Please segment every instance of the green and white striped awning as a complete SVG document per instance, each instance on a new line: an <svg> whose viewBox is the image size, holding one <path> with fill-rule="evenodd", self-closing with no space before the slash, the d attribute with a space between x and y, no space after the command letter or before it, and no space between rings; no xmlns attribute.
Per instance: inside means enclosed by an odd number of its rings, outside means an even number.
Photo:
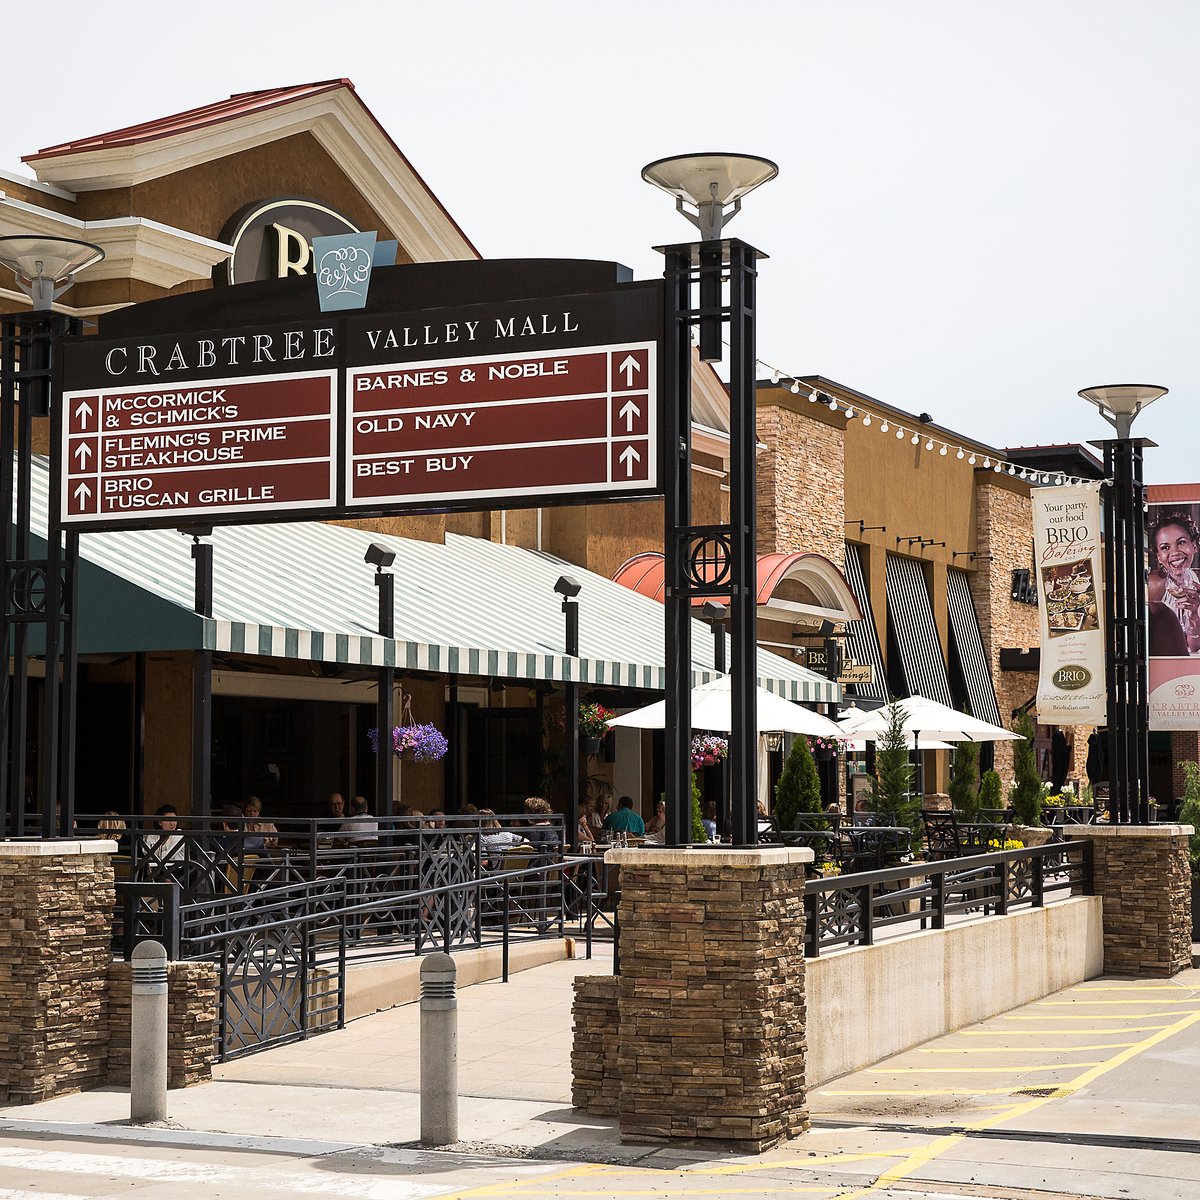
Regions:
<svg viewBox="0 0 1200 1200"><path fill-rule="evenodd" d="M214 530L214 618L205 621L193 612L194 577L189 538L171 529L82 535L80 653L118 653L133 650L204 648L227 653L442 673L662 690L665 686L663 606L607 578L541 552L448 533L444 544L392 537L324 522L224 527ZM791 701L837 702L838 686L784 657L759 649L759 684ZM363 554L372 541L395 550L396 638L377 635L377 592ZM564 573L580 581L580 658L564 654L564 617L553 584ZM693 685L715 678L713 636L708 625L693 621ZM44 534L47 472L44 459L36 469L34 533Z"/></svg>

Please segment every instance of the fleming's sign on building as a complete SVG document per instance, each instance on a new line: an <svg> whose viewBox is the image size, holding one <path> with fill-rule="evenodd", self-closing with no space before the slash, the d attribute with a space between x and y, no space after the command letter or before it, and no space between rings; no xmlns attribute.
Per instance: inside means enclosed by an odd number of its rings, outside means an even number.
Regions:
<svg viewBox="0 0 1200 1200"><path fill-rule="evenodd" d="M268 200L255 202L239 211L222 230L221 239L233 247L231 257L217 270L216 282L230 285L284 277L290 274L312 274L314 269L312 244L314 238L361 232L353 222L335 209L314 199L298 197L278 197Z"/></svg>

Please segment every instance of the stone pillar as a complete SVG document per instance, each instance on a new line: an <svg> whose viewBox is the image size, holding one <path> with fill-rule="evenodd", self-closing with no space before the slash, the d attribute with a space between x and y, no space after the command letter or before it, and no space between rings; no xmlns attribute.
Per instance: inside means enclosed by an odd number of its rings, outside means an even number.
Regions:
<svg viewBox="0 0 1200 1200"><path fill-rule="evenodd" d="M12 1104L31 1103L106 1082L108 1029L104 1008L108 969L112 958L111 939L114 892L111 856L117 845L109 840L64 840L34 842L0 842L0 1099Z"/></svg>
<svg viewBox="0 0 1200 1200"><path fill-rule="evenodd" d="M1191 880L1187 841L1193 827L1178 825L1098 825L1082 827L1077 836L1093 840L1093 892L1103 898L1104 972L1113 974L1158 977L1169 977L1191 966Z"/></svg>
<svg viewBox="0 0 1200 1200"><path fill-rule="evenodd" d="M620 1081L618 1054L620 1039L619 976L578 976L574 981L572 1072L572 1104L592 1116L615 1116L619 1113Z"/></svg>
<svg viewBox="0 0 1200 1200"><path fill-rule="evenodd" d="M627 1140L712 1139L755 1154L808 1128L804 1074L805 1034L803 864L813 858L809 849L766 848L758 850L650 849L611 850L606 858L621 868L619 1013L620 1135Z"/></svg>

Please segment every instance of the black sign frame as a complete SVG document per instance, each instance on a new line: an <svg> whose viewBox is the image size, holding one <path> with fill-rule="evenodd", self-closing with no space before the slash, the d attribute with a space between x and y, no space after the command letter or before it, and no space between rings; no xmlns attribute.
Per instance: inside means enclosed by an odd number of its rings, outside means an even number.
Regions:
<svg viewBox="0 0 1200 1200"><path fill-rule="evenodd" d="M136 516L68 516L65 499L71 483L64 407L60 403L53 451L61 466L62 490L53 500L64 528L77 532L382 518L390 516L564 506L662 499L664 474L663 281L607 282L604 287L512 299L406 310L369 306L365 313L317 314L315 282L299 278L286 281L288 304L282 305L279 285L274 282L265 314L270 323L199 329L189 326L187 296L119 310L119 338L96 336L65 339L56 361L56 394L65 403L70 397L128 386L192 386L232 377L248 382L271 379L290 372L334 369L337 383L332 449L336 488L334 504L300 508L200 508L190 512L145 510ZM652 346L653 377L648 383L653 452L645 486L581 492L549 489L507 498L494 492L478 496L347 505L347 379L351 369L401 362L519 352L530 357L569 350L583 352L630 344ZM383 295L394 296L403 273L415 268L402 266L377 270ZM195 311L213 316L213 292L197 293ZM603 279L602 264L586 264L581 276L589 283ZM570 281L569 264L550 263L549 277ZM486 265L484 293L496 291L495 263ZM457 279L469 281L471 264L455 264ZM458 328L459 339L446 341L445 330ZM475 334L469 341L460 334L472 322ZM386 329L394 336L371 339L372 332ZM257 284L220 293L233 297ZM417 278L429 279L429 265L422 265ZM518 270L513 293L524 292Z"/></svg>

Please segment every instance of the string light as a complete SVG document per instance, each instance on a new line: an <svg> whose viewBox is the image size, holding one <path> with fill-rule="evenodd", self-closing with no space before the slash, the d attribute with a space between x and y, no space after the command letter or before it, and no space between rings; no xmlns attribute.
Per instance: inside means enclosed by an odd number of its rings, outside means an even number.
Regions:
<svg viewBox="0 0 1200 1200"><path fill-rule="evenodd" d="M1063 472L1053 473L1023 467L984 455L981 468L1000 473L1006 470L1009 475L1036 486L1055 483L1059 486L1092 482L1067 475ZM826 402L831 413L841 411L848 421L860 416L863 427L870 428L874 422L872 414L820 391L813 385L808 394L809 403ZM792 395L800 395L804 390L799 377L758 359L757 364L759 370L768 374L772 383L777 385L785 378L791 381L787 386ZM921 446L922 434L918 431L908 431L902 426L892 426L888 419L881 415L878 424L879 431L886 434L894 429L898 441L910 435L912 446ZM939 457L947 457L951 448L950 443L936 442L931 436L925 435L924 449L931 452L937 445ZM980 461L976 451L967 452L961 445L954 448L956 459L962 461L965 457L972 468ZM693 327L691 331L693 345L699 343L698 328Z"/></svg>

